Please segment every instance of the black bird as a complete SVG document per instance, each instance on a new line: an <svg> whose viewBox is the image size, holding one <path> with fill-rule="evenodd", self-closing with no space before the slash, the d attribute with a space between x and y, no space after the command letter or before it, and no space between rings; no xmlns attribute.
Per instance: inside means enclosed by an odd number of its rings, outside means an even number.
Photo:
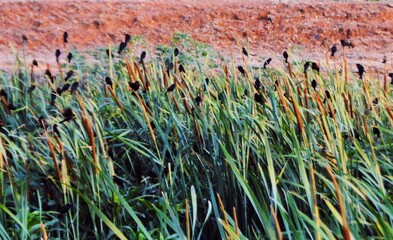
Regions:
<svg viewBox="0 0 393 240"><path fill-rule="evenodd" d="M8 137L8 131L7 133L6 129L3 128L4 124L3 121L0 120L0 133L1 133Z"/></svg>
<svg viewBox="0 0 393 240"><path fill-rule="evenodd" d="M69 63L70 63L73 57L73 55L70 51L67 56L68 62Z"/></svg>
<svg viewBox="0 0 393 240"><path fill-rule="evenodd" d="M29 93L33 92L35 90L36 86L35 85L31 85L28 90Z"/></svg>
<svg viewBox="0 0 393 240"><path fill-rule="evenodd" d="M59 61L59 57L61 54L61 52L58 48L55 53L56 59L56 61Z"/></svg>
<svg viewBox="0 0 393 240"><path fill-rule="evenodd" d="M221 103L224 103L226 98L226 96L225 92L221 92L218 94L218 98Z"/></svg>
<svg viewBox="0 0 393 240"><path fill-rule="evenodd" d="M65 108L62 113L63 117L63 120L59 122L61 123L72 120L75 116L75 115L72 110L73 109L67 108Z"/></svg>
<svg viewBox="0 0 393 240"><path fill-rule="evenodd" d="M354 48L354 44L350 41L352 40L346 39L344 39L340 41L343 48L344 47Z"/></svg>
<svg viewBox="0 0 393 240"><path fill-rule="evenodd" d="M272 59L270 58L269 58L264 62L263 67L265 70L267 67L267 65L269 65Z"/></svg>
<svg viewBox="0 0 393 240"><path fill-rule="evenodd" d="M68 33L65 31L63 35L63 39L64 43L68 43Z"/></svg>
<svg viewBox="0 0 393 240"><path fill-rule="evenodd" d="M0 96L4 96L6 99L8 95L4 89L0 89Z"/></svg>
<svg viewBox="0 0 393 240"><path fill-rule="evenodd" d="M308 62L305 62L304 67L304 72L305 74L310 65L310 62L306 61Z"/></svg>
<svg viewBox="0 0 393 240"><path fill-rule="evenodd" d="M245 71L243 67L242 66L238 66L237 68L239 71L240 72L244 75L245 75Z"/></svg>
<svg viewBox="0 0 393 240"><path fill-rule="evenodd" d="M181 72L185 73L186 72L182 64L180 64L179 67L179 72Z"/></svg>
<svg viewBox="0 0 393 240"><path fill-rule="evenodd" d="M132 37L128 34L125 34L125 42L126 44L130 42L131 38Z"/></svg>
<svg viewBox="0 0 393 240"><path fill-rule="evenodd" d="M244 99L247 95L248 97L248 90L246 88L243 93L243 94Z"/></svg>
<svg viewBox="0 0 393 240"><path fill-rule="evenodd" d="M180 52L179 52L178 48L175 48L174 51L174 55L175 57L179 55Z"/></svg>
<svg viewBox="0 0 393 240"><path fill-rule="evenodd" d="M45 73L46 77L47 75L49 79L52 80L53 83L53 77L49 69L46 69Z"/></svg>
<svg viewBox="0 0 393 240"><path fill-rule="evenodd" d="M261 94L257 93L255 93L254 98L257 103L262 104L263 104L263 98Z"/></svg>
<svg viewBox="0 0 393 240"><path fill-rule="evenodd" d="M74 82L71 86L71 93L72 93L77 90L77 89L79 85L79 83L78 82Z"/></svg>
<svg viewBox="0 0 393 240"><path fill-rule="evenodd" d="M68 71L64 80L65 81L69 80L72 76L73 76L74 72L75 71L71 70L69 72Z"/></svg>
<svg viewBox="0 0 393 240"><path fill-rule="evenodd" d="M63 92L67 91L70 87L70 85L71 84L67 83L64 85L63 86L61 90Z"/></svg>
<svg viewBox="0 0 393 240"><path fill-rule="evenodd" d="M57 97L56 94L56 92L52 92L51 95L50 105L52 106L55 105L55 101Z"/></svg>
<svg viewBox="0 0 393 240"><path fill-rule="evenodd" d="M168 64L167 69L166 71L168 76L170 75L170 70L174 68L174 66L172 62Z"/></svg>
<svg viewBox="0 0 393 240"><path fill-rule="evenodd" d="M127 44L126 42L121 42L119 46L118 54L122 54L120 53L126 48Z"/></svg>
<svg viewBox="0 0 393 240"><path fill-rule="evenodd" d="M27 43L28 39L26 36L27 35L22 35L23 46L24 45Z"/></svg>
<svg viewBox="0 0 393 240"><path fill-rule="evenodd" d="M46 127L46 121L44 117L42 116L41 115L38 119L38 123L39 123L41 129L45 129Z"/></svg>
<svg viewBox="0 0 393 240"><path fill-rule="evenodd" d="M171 92L175 89L176 85L175 83L170 86L168 88L166 93Z"/></svg>
<svg viewBox="0 0 393 240"><path fill-rule="evenodd" d="M329 91L327 89L326 91L325 89L326 99L331 99L331 96Z"/></svg>
<svg viewBox="0 0 393 240"><path fill-rule="evenodd" d="M393 84L393 73L389 73L388 75L391 79L391 84Z"/></svg>
<svg viewBox="0 0 393 240"><path fill-rule="evenodd" d="M360 64L356 64L358 71L359 77L362 81L363 78L363 75L365 71L363 66Z"/></svg>
<svg viewBox="0 0 393 240"><path fill-rule="evenodd" d="M111 53L110 53L109 49L106 49L106 53L109 58L110 54L113 59L114 55Z"/></svg>
<svg viewBox="0 0 393 240"><path fill-rule="evenodd" d="M56 124L53 125L53 130L54 134L58 137L60 137L60 133L58 129L58 125Z"/></svg>
<svg viewBox="0 0 393 240"><path fill-rule="evenodd" d="M114 175L113 178L113 182L115 183L120 187L124 187L127 182L127 181L120 177L116 175ZM151 124L152 126L152 123Z"/></svg>
<svg viewBox="0 0 393 240"><path fill-rule="evenodd" d="M140 56L140 63L144 63L143 62L146 56L146 53L147 52L143 51Z"/></svg>
<svg viewBox="0 0 393 240"><path fill-rule="evenodd" d="M59 207L57 211L58 211L60 215L64 215L65 214L73 208L72 204L68 203L67 204L61 207Z"/></svg>
<svg viewBox="0 0 393 240"><path fill-rule="evenodd" d="M207 89L208 84L209 86L209 80L210 82L209 78L205 78L205 85L203 87L203 91L206 91Z"/></svg>
<svg viewBox="0 0 393 240"><path fill-rule="evenodd" d="M313 70L318 72L319 74L320 70L320 69L318 65L316 64L318 63L312 62L311 63L311 67Z"/></svg>
<svg viewBox="0 0 393 240"><path fill-rule="evenodd" d="M284 50L283 54L284 60L285 58L285 63L288 63L288 58L289 56L286 50L285 52Z"/></svg>
<svg viewBox="0 0 393 240"><path fill-rule="evenodd" d="M277 92L277 88L278 88L280 84L279 83L277 79L274 83L275 92L276 90Z"/></svg>
<svg viewBox="0 0 393 240"><path fill-rule="evenodd" d="M331 47L330 51L331 49L331 57L335 57L334 56L337 51L337 45L335 44Z"/></svg>
<svg viewBox="0 0 393 240"><path fill-rule="evenodd" d="M198 97L194 97L196 98L194 99L197 105L199 106L202 101L202 98L200 96L196 96Z"/></svg>
<svg viewBox="0 0 393 240"><path fill-rule="evenodd" d="M380 138L378 137L381 137L380 131L378 127L377 126L373 126L373 133L376 137Z"/></svg>
<svg viewBox="0 0 393 240"><path fill-rule="evenodd" d="M386 54L383 58L383 59L382 63L385 64L387 63L387 59Z"/></svg>
<svg viewBox="0 0 393 240"><path fill-rule="evenodd" d="M374 106L378 104L379 101L378 98L376 98L372 101Z"/></svg>
<svg viewBox="0 0 393 240"><path fill-rule="evenodd" d="M255 81L254 86L256 89L260 89L262 85L258 77L257 79L256 77Z"/></svg>
<svg viewBox="0 0 393 240"><path fill-rule="evenodd" d="M107 76L105 79L105 83L111 87L112 89L113 84L111 79L109 79L111 78Z"/></svg>
<svg viewBox="0 0 393 240"><path fill-rule="evenodd" d="M316 90L317 84L317 82L314 78L311 83L312 86L314 90Z"/></svg>
<svg viewBox="0 0 393 240"><path fill-rule="evenodd" d="M133 83L131 82L129 82L129 84L130 88L134 90L134 91L138 91L138 89L139 89L141 85L139 81L137 81Z"/></svg>
<svg viewBox="0 0 393 240"><path fill-rule="evenodd" d="M38 63L35 59L32 61L32 65L38 67Z"/></svg>
<svg viewBox="0 0 393 240"><path fill-rule="evenodd" d="M8 104L7 108L12 111L17 109L17 107L16 106L12 104Z"/></svg>
<svg viewBox="0 0 393 240"><path fill-rule="evenodd" d="M242 52L247 58L249 56L247 51L243 46L242 48Z"/></svg>
<svg viewBox="0 0 393 240"><path fill-rule="evenodd" d="M59 86L56 90L56 92L60 97L62 93L62 90Z"/></svg>

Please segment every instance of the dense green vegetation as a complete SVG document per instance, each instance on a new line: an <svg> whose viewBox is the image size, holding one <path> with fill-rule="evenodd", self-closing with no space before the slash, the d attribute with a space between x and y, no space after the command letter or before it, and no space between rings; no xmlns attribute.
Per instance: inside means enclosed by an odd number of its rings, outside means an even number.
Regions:
<svg viewBox="0 0 393 240"><path fill-rule="evenodd" d="M304 70L305 62L294 62L290 53L287 64L282 57L282 67L276 69L251 66L244 54L242 63L237 64L218 55L208 47L179 33L171 46L159 46L154 54L138 55L144 49L140 39L134 37L119 56L117 47L111 58L104 50L91 53L97 61L87 61L70 46L58 52L59 66L52 66L45 76L34 73L35 65L26 64L24 59L18 59L14 74L0 73L1 104L0 117L0 239L122 239L393 239L393 130L393 107L392 88L386 76L382 82L366 71L362 80L348 69L345 59L331 59L320 74L315 64ZM69 50L74 55L69 64L65 61ZM63 88L68 82L70 89Z"/></svg>

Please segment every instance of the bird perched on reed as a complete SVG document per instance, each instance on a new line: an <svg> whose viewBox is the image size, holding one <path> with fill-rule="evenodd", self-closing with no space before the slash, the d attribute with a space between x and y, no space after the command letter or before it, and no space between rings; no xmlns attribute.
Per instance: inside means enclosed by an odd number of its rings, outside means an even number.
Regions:
<svg viewBox="0 0 393 240"><path fill-rule="evenodd" d="M68 33L65 31L63 34L63 41L64 43L68 43Z"/></svg>
<svg viewBox="0 0 393 240"><path fill-rule="evenodd" d="M337 51L337 45L335 44L331 47L330 52L331 50L331 57L335 57L334 56Z"/></svg>
<svg viewBox="0 0 393 240"><path fill-rule="evenodd" d="M56 61L59 61L59 58L61 54L61 51L58 49L57 48L55 53L56 59Z"/></svg>
<svg viewBox="0 0 393 240"><path fill-rule="evenodd" d="M247 58L249 56L247 51L243 46L242 48L242 52Z"/></svg>
<svg viewBox="0 0 393 240"><path fill-rule="evenodd" d="M364 67L360 64L356 64L358 71L357 73L359 74L359 78L362 80L363 79L363 75L365 72L365 71Z"/></svg>
<svg viewBox="0 0 393 240"><path fill-rule="evenodd" d="M283 56L286 64L287 62L288 64L288 59L289 55L288 55L287 51L285 51L283 52Z"/></svg>

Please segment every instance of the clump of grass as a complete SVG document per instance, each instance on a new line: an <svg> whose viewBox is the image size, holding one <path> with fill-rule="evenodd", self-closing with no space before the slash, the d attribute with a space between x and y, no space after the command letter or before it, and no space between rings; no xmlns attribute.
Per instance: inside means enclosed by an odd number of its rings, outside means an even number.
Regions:
<svg viewBox="0 0 393 240"><path fill-rule="evenodd" d="M67 239L97 238L144 239L336 239L393 238L392 217L393 176L392 153L393 126L392 93L390 84L379 84L362 65L357 74L346 70L348 64L344 53L342 73L328 70L311 61L296 63L286 51L282 67L266 68L272 58L267 59L261 68L253 68L247 62L252 56L242 47L243 61L239 66L231 59L223 59L207 47L182 34L175 35L172 46L160 46L154 59L148 49L137 56L131 36L127 35L118 49L109 48L95 54L98 64L87 63L71 48L69 36L63 34L65 51L74 53L66 65L57 60L59 74L48 67L45 76L40 76L25 65L19 65L18 74L1 74L0 147L0 239L52 238ZM345 40L341 46L353 48L353 44ZM66 78L59 77L63 68L67 70ZM332 58L338 49L330 48ZM25 91L20 82L29 84Z"/></svg>

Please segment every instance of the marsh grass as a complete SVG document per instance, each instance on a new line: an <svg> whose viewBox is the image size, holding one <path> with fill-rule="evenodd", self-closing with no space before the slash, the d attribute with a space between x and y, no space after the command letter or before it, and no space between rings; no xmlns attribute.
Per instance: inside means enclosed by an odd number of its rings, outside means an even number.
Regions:
<svg viewBox="0 0 393 240"><path fill-rule="evenodd" d="M142 62L136 54L136 47L131 42L121 56L108 54L103 50L95 54L98 63L88 63L74 50L71 65L63 64L60 57L58 69L73 70L80 87L74 92L68 91L56 96L55 105L50 105L51 91L64 84L60 80L37 83L33 72L20 63L14 73L8 74L1 73L1 87L8 95L2 95L0 146L0 239L9 239L150 239L393 239L393 187L392 142L393 136L392 89L386 82L382 84L366 73L362 81L346 70L348 63L344 57L342 73L332 70L342 66L327 66L328 71L320 74L312 69L303 72L303 64L291 61L291 57L279 68L253 68L243 59L244 74L240 74L233 60L224 60L208 47L195 42L186 35L175 35L173 46L160 46L154 54L148 52ZM72 120L63 122L62 110L71 108L75 116ZM128 83L140 82L141 88L135 91ZM27 90L33 82L37 88L27 95ZM105 77L111 77L112 87L105 83ZM166 91L172 83L176 84L172 92ZM18 107L15 111L8 108L11 103ZM59 135L54 133L54 123L58 126ZM254 82L257 76L261 84L258 88ZM42 119L46 121L45 128L39 127ZM310 87L314 78L317 84L315 89ZM177 71L180 64L184 67L184 72ZM260 96L258 102L254 100L255 93ZM373 105L375 97L380 101Z"/></svg>

